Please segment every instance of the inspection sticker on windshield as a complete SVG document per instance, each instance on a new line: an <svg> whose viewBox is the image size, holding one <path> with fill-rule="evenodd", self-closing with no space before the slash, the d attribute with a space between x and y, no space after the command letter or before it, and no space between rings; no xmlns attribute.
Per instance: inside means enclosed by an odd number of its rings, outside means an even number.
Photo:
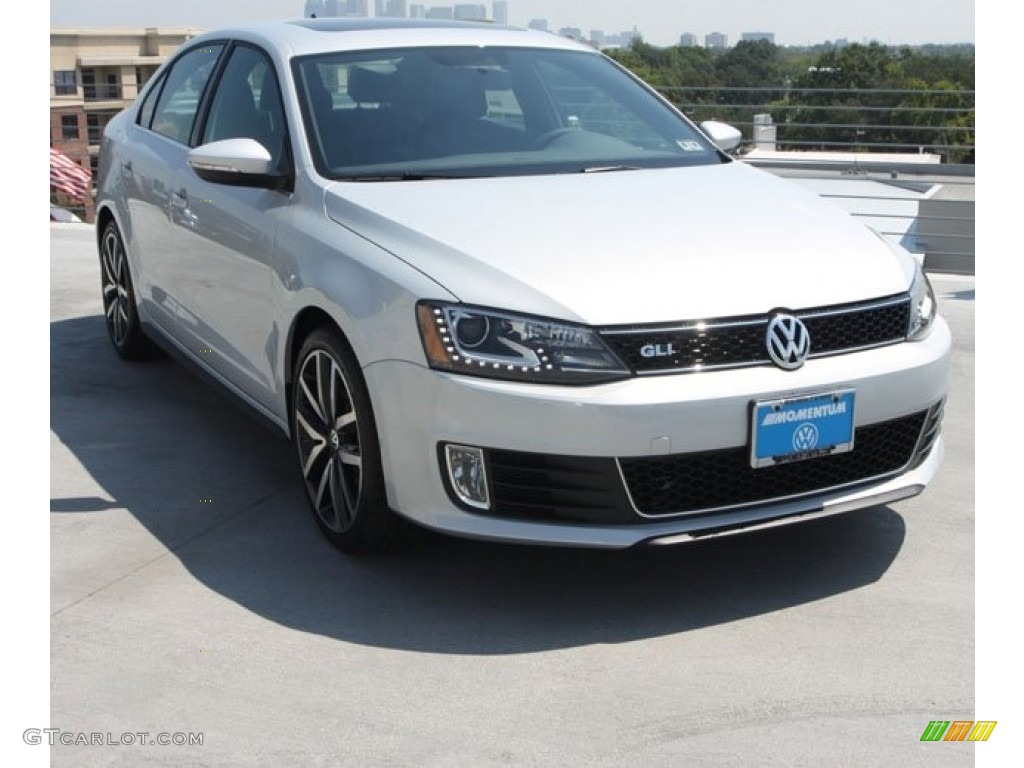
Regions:
<svg viewBox="0 0 1024 768"><path fill-rule="evenodd" d="M677 140L677 145L683 150L689 152L699 152L705 150L701 143L695 140Z"/></svg>
<svg viewBox="0 0 1024 768"><path fill-rule="evenodd" d="M751 466L756 468L772 466L852 451L854 439L854 390L850 389L803 397L754 402L753 410Z"/></svg>

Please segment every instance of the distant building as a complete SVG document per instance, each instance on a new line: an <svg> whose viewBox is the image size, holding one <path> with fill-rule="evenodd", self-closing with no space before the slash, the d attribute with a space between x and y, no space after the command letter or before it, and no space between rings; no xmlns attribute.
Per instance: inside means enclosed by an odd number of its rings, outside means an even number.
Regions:
<svg viewBox="0 0 1024 768"><path fill-rule="evenodd" d="M599 47L605 44L606 37L603 30L593 29L590 32L590 41L595 45Z"/></svg>
<svg viewBox="0 0 1024 768"><path fill-rule="evenodd" d="M322 11L315 13L319 17L365 17L369 16L369 0L321 0ZM312 3L307 2L307 11Z"/></svg>
<svg viewBox="0 0 1024 768"><path fill-rule="evenodd" d="M642 38L636 27L632 28L634 29L621 32L618 36L620 45L624 47L628 47L632 45L634 41Z"/></svg>
<svg viewBox="0 0 1024 768"><path fill-rule="evenodd" d="M579 40L583 37L581 29L569 27L564 27L559 30L558 34L563 37Z"/></svg>
<svg viewBox="0 0 1024 768"><path fill-rule="evenodd" d="M304 8L304 17L322 17L327 15L325 0L306 0Z"/></svg>
<svg viewBox="0 0 1024 768"><path fill-rule="evenodd" d="M90 169L95 180L103 130L111 118L134 101L143 85L176 49L199 32L182 28L141 28L137 29L93 28L88 29L50 28L50 145L81 165ZM94 202L87 198L83 219L91 222L94 217Z"/></svg>
<svg viewBox="0 0 1024 768"><path fill-rule="evenodd" d="M460 20L482 20L487 19L487 13L486 6L482 4L458 4L453 7L453 18Z"/></svg>
<svg viewBox="0 0 1024 768"><path fill-rule="evenodd" d="M390 18L406 18L408 15L407 0L375 0L375 13L377 17Z"/></svg>
<svg viewBox="0 0 1024 768"><path fill-rule="evenodd" d="M420 4L414 4L409 6L409 17L413 19L421 19L426 17L426 9L424 5Z"/></svg>
<svg viewBox="0 0 1024 768"><path fill-rule="evenodd" d="M492 8L493 19L496 25L507 26L508 24L508 4L507 0L494 0Z"/></svg>
<svg viewBox="0 0 1024 768"><path fill-rule="evenodd" d="M741 34L741 41L747 42L764 41L774 44L774 33L768 32L746 32Z"/></svg>
<svg viewBox="0 0 1024 768"><path fill-rule="evenodd" d="M531 19L528 24L528 28L530 29L547 32L548 30L548 23L546 19Z"/></svg>
<svg viewBox="0 0 1024 768"><path fill-rule="evenodd" d="M727 36L723 33L717 32L713 32L705 35L705 48L724 48L728 47L728 41Z"/></svg>
<svg viewBox="0 0 1024 768"><path fill-rule="evenodd" d="M453 10L451 6L434 6L429 8L426 12L425 18L430 19L444 19L451 20L453 17Z"/></svg>
<svg viewBox="0 0 1024 768"><path fill-rule="evenodd" d="M620 48L628 48L631 44L634 38L639 37L639 33L634 30L620 33L605 33L600 47L609 49Z"/></svg>
<svg viewBox="0 0 1024 768"><path fill-rule="evenodd" d="M696 35L691 33L684 33L680 35L680 40L679 45L682 47L696 47L698 44L698 39Z"/></svg>

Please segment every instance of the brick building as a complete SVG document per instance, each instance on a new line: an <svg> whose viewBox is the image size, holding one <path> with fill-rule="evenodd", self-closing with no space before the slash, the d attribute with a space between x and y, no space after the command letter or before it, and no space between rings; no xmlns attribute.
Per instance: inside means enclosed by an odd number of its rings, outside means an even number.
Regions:
<svg viewBox="0 0 1024 768"><path fill-rule="evenodd" d="M50 145L90 170L95 178L103 128L112 117L134 101L140 89L170 54L199 31L188 29L122 29L106 28L86 29L50 28ZM76 211L87 221L93 221L94 209L93 199L74 200L58 195L57 202Z"/></svg>

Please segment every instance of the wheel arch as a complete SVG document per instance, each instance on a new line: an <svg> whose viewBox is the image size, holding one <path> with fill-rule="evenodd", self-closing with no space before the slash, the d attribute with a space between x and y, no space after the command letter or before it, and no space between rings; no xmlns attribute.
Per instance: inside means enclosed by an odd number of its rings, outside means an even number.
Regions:
<svg viewBox="0 0 1024 768"><path fill-rule="evenodd" d="M102 241L103 233L110 222L117 224L119 231L121 228L111 207L107 205L103 205L96 211L96 233L97 247L101 247ZM122 231L122 239L125 237Z"/></svg>
<svg viewBox="0 0 1024 768"><path fill-rule="evenodd" d="M294 388L294 377L298 354L306 338L316 329L326 326L335 330L354 355L358 359L350 340L341 325L331 314L321 307L311 304L299 311L293 319L289 331L284 352L284 380L286 399L286 411L288 415L288 436L293 439L290 414L293 406Z"/></svg>
<svg viewBox="0 0 1024 768"><path fill-rule="evenodd" d="M97 206L96 215L95 233L97 246L97 251L101 250L104 231L110 223L115 224L120 235L122 245L131 268L131 275L134 288L138 290L138 265L135 260L133 249L129 246L131 234L129 230L130 222L126 221L122 213L112 201L104 201Z"/></svg>
<svg viewBox="0 0 1024 768"><path fill-rule="evenodd" d="M99 204L96 211L96 218L95 231L97 250L98 254L102 252L103 235L109 223L114 223L119 233L122 247L128 260L130 277L134 291L136 308L141 314L142 310L139 289L138 263L134 259L133 249L129 247L129 233L115 205L111 202L106 201Z"/></svg>

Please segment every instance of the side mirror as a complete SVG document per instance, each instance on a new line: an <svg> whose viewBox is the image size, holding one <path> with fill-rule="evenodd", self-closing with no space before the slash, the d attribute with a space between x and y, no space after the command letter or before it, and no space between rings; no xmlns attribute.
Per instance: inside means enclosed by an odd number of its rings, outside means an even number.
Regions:
<svg viewBox="0 0 1024 768"><path fill-rule="evenodd" d="M287 175L274 170L270 152L258 142L250 138L234 138L212 142L196 147L189 152L187 158L188 164L199 177L212 183L276 189L286 185Z"/></svg>
<svg viewBox="0 0 1024 768"><path fill-rule="evenodd" d="M731 125L717 121L708 120L701 123L700 127L712 141L716 145L723 151L727 152L737 147L740 143L742 139L742 135L740 131Z"/></svg>

